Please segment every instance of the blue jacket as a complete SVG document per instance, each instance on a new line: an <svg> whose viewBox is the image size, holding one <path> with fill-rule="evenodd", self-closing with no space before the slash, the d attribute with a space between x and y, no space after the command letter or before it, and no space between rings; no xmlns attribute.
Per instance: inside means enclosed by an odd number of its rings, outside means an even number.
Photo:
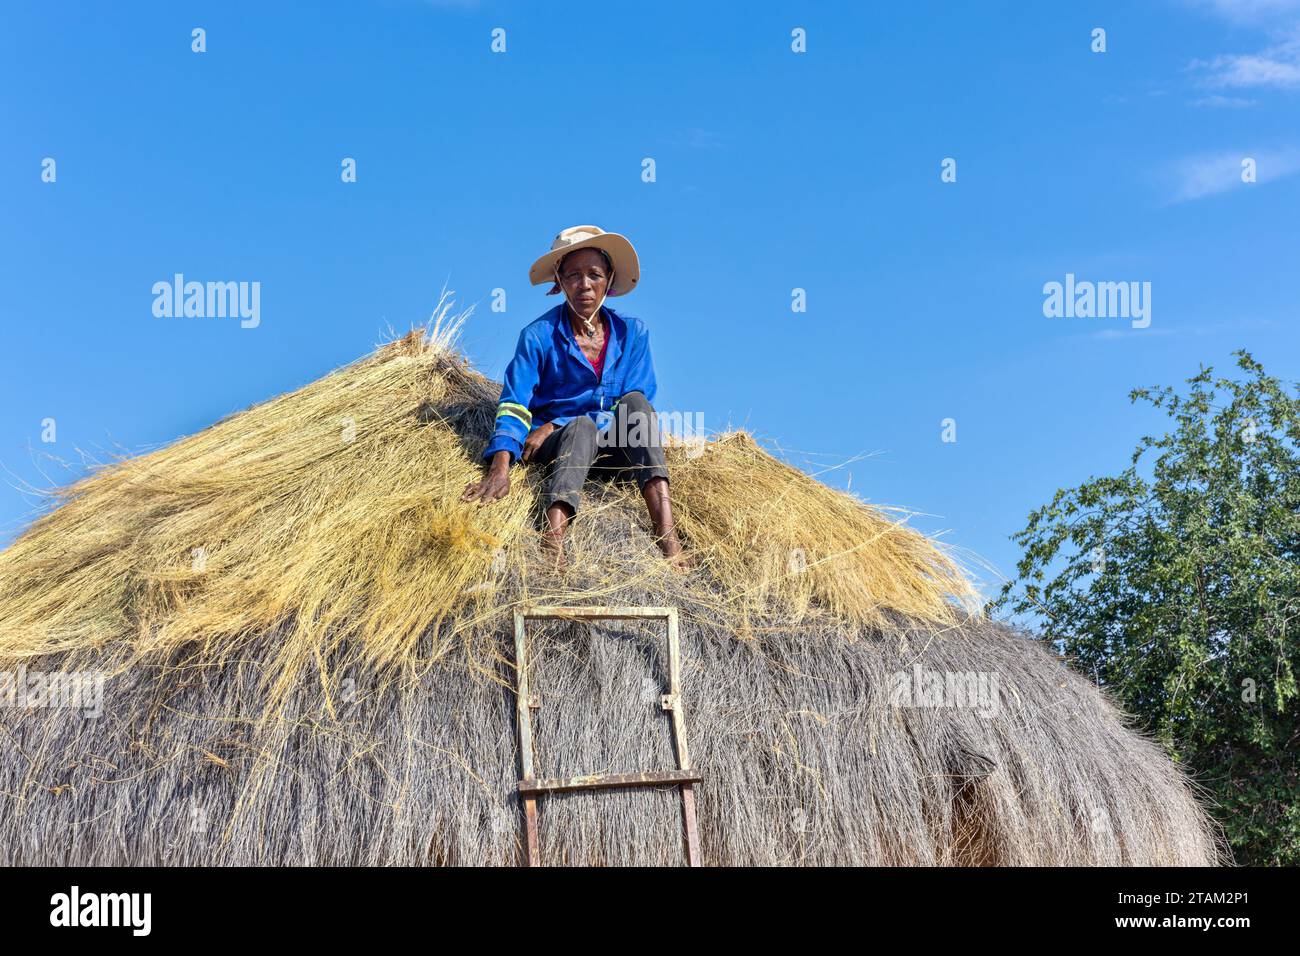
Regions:
<svg viewBox="0 0 1300 956"><path fill-rule="evenodd" d="M533 426L551 422L559 428L580 415L590 416L601 431L613 421L612 408L625 393L640 390L651 403L655 399L656 383L646 326L638 317L622 316L606 305L601 308L608 322L609 338L600 380L575 339L567 313L567 304L562 303L525 327L520 334L515 354L506 370L493 436L483 454L487 458L504 449L510 452L512 462L521 454L523 441Z"/></svg>

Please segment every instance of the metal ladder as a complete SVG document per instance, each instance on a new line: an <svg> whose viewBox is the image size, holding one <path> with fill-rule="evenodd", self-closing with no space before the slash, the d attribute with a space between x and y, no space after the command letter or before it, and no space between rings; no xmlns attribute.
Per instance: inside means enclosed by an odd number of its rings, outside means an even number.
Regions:
<svg viewBox="0 0 1300 956"><path fill-rule="evenodd" d="M679 785L681 790L687 863L694 867L700 866L700 848L695 806L694 785L702 781L702 776L691 769L686 737L684 708L681 697L681 672L677 609L672 607L622 607L536 606L515 611L515 639L517 723L521 770L518 791L523 804L527 864L532 867L541 865L538 837L537 801L539 797L549 793L589 789ZM526 627L527 621L544 618L574 620L665 620L667 627L668 655L670 684L669 693L661 696L661 708L672 713L672 729L678 765L677 771L655 771L540 779L534 777L531 711L542 706L529 690Z"/></svg>

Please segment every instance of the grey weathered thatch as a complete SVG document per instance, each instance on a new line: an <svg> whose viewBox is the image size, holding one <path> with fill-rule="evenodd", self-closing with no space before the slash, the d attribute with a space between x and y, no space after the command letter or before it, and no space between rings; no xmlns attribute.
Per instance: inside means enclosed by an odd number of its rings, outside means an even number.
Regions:
<svg viewBox="0 0 1300 956"><path fill-rule="evenodd" d="M458 614L440 616L399 657L376 660L358 634L323 641L287 666L277 656L301 620L219 641L150 643L151 617L134 641L85 641L22 657L29 671L108 670L102 716L88 720L68 710L0 708L0 864L517 864L521 826L511 669L513 608L533 603L676 606L681 613L686 714L693 761L706 778L696 791L706 864L1131 864L1186 865L1219 861L1218 840L1188 781L1154 744L1132 730L1099 691L1026 636L977 617L927 622L888 611L868 625L811 603L796 615L777 600L735 604L737 582L720 580L705 566L687 577L643 570L654 549L634 493L591 485L592 505L574 527L572 569L563 579L543 576L534 538L519 539ZM674 763L667 715L658 704L666 687L662 637L651 624L532 624L538 772L544 776L670 769ZM668 788L559 794L541 802L542 856L550 864L679 864L683 862L679 792ZM479 383L444 396L432 419L456 426L472 448L490 422L491 386ZM992 697L927 701L898 695L917 673L979 683ZM45 574L68 573L72 543L39 559ZM28 583L0 580L0 592L16 596ZM86 562L111 558L103 541ZM165 595L178 607L184 590Z"/></svg>

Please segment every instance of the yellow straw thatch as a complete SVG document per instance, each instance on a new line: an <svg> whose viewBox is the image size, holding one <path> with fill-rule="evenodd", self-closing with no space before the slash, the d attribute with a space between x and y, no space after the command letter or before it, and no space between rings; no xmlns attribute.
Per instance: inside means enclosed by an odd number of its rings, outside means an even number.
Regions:
<svg viewBox="0 0 1300 956"><path fill-rule="evenodd" d="M520 854L513 613L521 603L676 606L693 764L708 776L696 797L706 861L733 864L1205 864L1218 859L1217 837L1186 780L1153 743L1132 732L1097 689L1031 640L965 610L974 593L963 573L934 543L889 515L776 460L742 432L668 450L675 511L697 568L683 578L657 554L639 494L629 483L590 482L570 538L568 571L554 575L539 554L539 479L533 467L515 468L511 495L485 508L459 502L492 428L499 387L468 367L452 346L456 324L442 307L434 323L341 370L149 454L112 463L54 495L54 507L0 554L0 671L39 671L36 696L0 711L0 864L480 864L517 862ZM637 622L535 622L528 636L539 776L641 771L676 766L661 696L668 688L663 636ZM549 796L541 836L544 860L663 865L681 860L679 796L669 788L638 788L611 802L592 792ZM40 703L46 676L92 675L101 692L91 713ZM924 674L964 693L948 701L921 701Z"/></svg>
<svg viewBox="0 0 1300 956"><path fill-rule="evenodd" d="M313 383L243 411L159 450L110 464L56 494L56 505L0 555L0 661L116 645L126 658L197 647L209 660L230 660L246 638L278 628L286 635L264 675L276 701L303 663L324 664L342 641L358 644L369 665L410 664L419 636L452 616L490 613L493 562L526 560L536 536L536 479L526 473L506 500L487 507L461 504L459 494L480 472L478 453L491 422L496 386L467 367L452 346L457 324L443 306L431 330L418 330ZM746 621L751 606L784 606L793 621L811 613L836 615L872 627L891 612L934 622L953 622L975 593L954 562L925 537L896 519L781 463L737 431L695 448L670 448L671 482L681 530L721 600ZM645 567L620 569L623 574L666 574L656 553L645 554ZM433 657L444 655L457 630L443 628Z"/></svg>

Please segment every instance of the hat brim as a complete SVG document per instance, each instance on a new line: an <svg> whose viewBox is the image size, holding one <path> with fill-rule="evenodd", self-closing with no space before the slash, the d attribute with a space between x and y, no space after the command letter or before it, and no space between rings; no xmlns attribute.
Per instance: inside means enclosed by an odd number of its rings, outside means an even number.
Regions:
<svg viewBox="0 0 1300 956"><path fill-rule="evenodd" d="M609 254L614 270L614 282L606 294L612 297L626 294L634 289L639 280L639 262L635 249L626 237L615 233L603 233L550 252L538 258L530 267L529 276L532 285L538 285L554 281L556 266L561 259L572 252L585 248L597 248ZM560 291L558 283L546 294L554 294Z"/></svg>

